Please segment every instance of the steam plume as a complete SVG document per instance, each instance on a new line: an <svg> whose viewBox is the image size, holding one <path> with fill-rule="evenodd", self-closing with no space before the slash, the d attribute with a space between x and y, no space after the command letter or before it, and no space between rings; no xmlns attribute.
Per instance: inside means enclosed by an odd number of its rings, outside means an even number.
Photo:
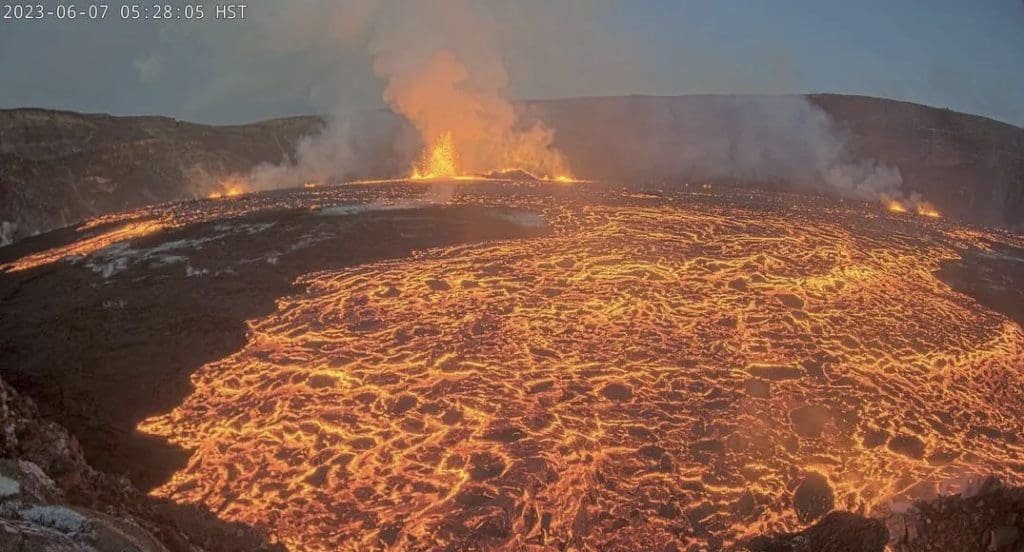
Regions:
<svg viewBox="0 0 1024 552"><path fill-rule="evenodd" d="M381 80L380 96L392 111L355 114L351 109L336 109L321 133L300 143L293 161L277 166L261 166L248 177L252 188L259 189L365 177L395 177L407 175L420 150L451 134L463 173L481 173L515 167L546 175L566 173L569 159L576 177L638 180L643 178L722 179L803 187L863 200L898 201L912 206L918 198L904 196L899 168L859 156L846 131L815 103L801 96L700 96L677 98L636 97L514 103L506 97L509 81L498 39L509 36L510 10L473 0L353 0L307 11L310 20L299 23L292 20L268 30L279 44L289 42L280 35L322 33L316 40L300 39L311 48L333 48L348 59L355 50L368 58L373 74ZM540 28L549 28L552 12L559 12L545 3L517 4L513 28L521 30L527 21L536 20ZM583 51L563 56L586 56Z"/></svg>
<svg viewBox="0 0 1024 552"><path fill-rule="evenodd" d="M859 156L850 133L811 100L802 96L720 96L651 97L641 96L534 102L526 116L547 121L557 132L557 146L572 160L579 177L632 180L721 180L804 188L862 200L905 200L899 168Z"/></svg>
<svg viewBox="0 0 1024 552"><path fill-rule="evenodd" d="M418 147L434 145L443 135L450 134L458 155L459 170L464 173L484 173L507 168L520 168L543 176L568 173L566 159L552 147L553 133L541 120L522 125L515 106L504 96L509 80L495 37L499 35L483 6L464 0L427 0L416 2L396 0L361 0L339 4L331 16L331 30L337 48L361 48L372 58L373 73L385 82L381 99L414 127L419 143L401 124L378 114L353 124L351 113L333 115L321 133L301 142L294 161L280 165L261 165L247 178L254 190L366 176L398 176L408 172Z"/></svg>

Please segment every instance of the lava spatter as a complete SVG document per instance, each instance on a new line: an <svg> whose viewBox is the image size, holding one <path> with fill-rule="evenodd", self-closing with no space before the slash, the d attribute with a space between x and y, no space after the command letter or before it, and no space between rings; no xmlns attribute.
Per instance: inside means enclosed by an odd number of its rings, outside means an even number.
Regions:
<svg viewBox="0 0 1024 552"><path fill-rule="evenodd" d="M249 342L239 353L204 366L193 377L195 392L173 412L148 420L139 428L196 451L189 464L155 494L208 507L224 519L255 524L294 550L451 549L535 544L574 549L647 549L673 543L686 550L725 546L764 531L791 530L831 507L864 511L894 496L916 495L974 474L999 473L1021 482L1007 467L1024 459L1017 433L1024 415L1023 335L1018 325L953 291L933 275L940 261L956 254L940 241L858 232L818 217L673 205L662 207L627 205L550 208L545 216L557 228L552 237L423 251L411 258L307 275L305 292L279 301L276 312L251 324Z"/></svg>

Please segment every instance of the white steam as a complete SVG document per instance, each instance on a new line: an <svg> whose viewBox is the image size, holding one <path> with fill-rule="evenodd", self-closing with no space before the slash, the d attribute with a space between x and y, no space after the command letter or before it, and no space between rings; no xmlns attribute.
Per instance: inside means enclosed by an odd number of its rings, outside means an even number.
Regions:
<svg viewBox="0 0 1024 552"><path fill-rule="evenodd" d="M713 179L806 188L863 200L915 202L904 196L900 169L858 155L853 137L816 104L801 96L696 96L676 98L630 97L512 103L505 94L510 84L501 45L526 29L565 29L566 36L587 37L598 33L581 30L589 19L580 15L592 4L575 3L572 10L545 2L525 2L513 8L484 0L347 0L289 12L265 28L265 41L282 49L302 47L310 51L288 52L328 63L332 54L349 61L360 54L379 81L379 96L392 111L353 110L340 91L334 100L324 90L343 90L339 86L317 87L315 96L332 115L320 133L301 141L293 159L279 165L261 165L248 176L249 188L257 190L363 178L406 176L420 149L451 132L463 172L474 173L516 167L550 175L571 171L576 177L633 181L645 179ZM586 58L595 42L566 43L553 33L540 33L534 42L546 43L566 60ZM619 59L636 58L636 54L621 53ZM636 73L624 71L621 81Z"/></svg>
<svg viewBox="0 0 1024 552"><path fill-rule="evenodd" d="M279 164L263 164L256 167L246 179L249 189L254 191L301 186L309 183L322 184L355 179L399 175L408 168L408 163L419 147L418 138L401 119L388 112L374 111L370 112L330 115L322 130L299 141L293 159Z"/></svg>
<svg viewBox="0 0 1024 552"><path fill-rule="evenodd" d="M552 176L569 172L564 157L552 147L553 133L541 120L523 126L514 105L504 95L509 82L497 41L498 32L485 5L465 0L363 0L340 3L314 15L329 19L330 46L341 51L361 50L371 57L373 73L384 82L382 99L393 111L410 123L416 132L383 115L352 117L351 112L333 115L321 132L299 143L294 159L279 165L258 166L247 179L251 189L257 190L366 177L407 176L418 150L450 133L456 148L460 170L467 173L482 173L512 167ZM297 22L293 14L282 27L269 30L273 33L303 32L317 25Z"/></svg>
<svg viewBox="0 0 1024 552"><path fill-rule="evenodd" d="M580 177L628 180L711 180L775 185L780 187L809 189L864 200L904 199L900 170L873 159L862 158L855 149L856 140L824 110L804 96L721 96L646 97L640 96L536 102L530 105L529 116L547 121L557 131L557 145L572 162Z"/></svg>

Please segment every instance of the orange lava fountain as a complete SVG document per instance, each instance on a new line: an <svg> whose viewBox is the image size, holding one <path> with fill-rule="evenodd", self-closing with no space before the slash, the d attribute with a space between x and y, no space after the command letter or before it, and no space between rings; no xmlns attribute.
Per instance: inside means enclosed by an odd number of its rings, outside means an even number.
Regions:
<svg viewBox="0 0 1024 552"><path fill-rule="evenodd" d="M425 149L419 162L415 163L412 169L411 180L488 180L488 176L472 174L464 174L458 167L458 156L451 133L446 131L431 147ZM494 171L494 175L521 175L533 180L564 183L575 183L580 181L567 174L550 176L546 175L536 175L527 170L516 167L510 167Z"/></svg>
<svg viewBox="0 0 1024 552"><path fill-rule="evenodd" d="M906 213L907 211L906 207L900 202L896 200L889 200L886 205L887 209L891 212L900 213Z"/></svg>
<svg viewBox="0 0 1024 552"><path fill-rule="evenodd" d="M411 178L415 180L437 179L441 178L454 179L460 177L457 167L457 157L451 133L449 132L442 135L432 147L424 151L423 157L418 165L414 166Z"/></svg>
<svg viewBox="0 0 1024 552"><path fill-rule="evenodd" d="M942 216L939 212L934 206L929 203L925 202L920 202L917 206L917 213L920 215L932 218L939 218Z"/></svg>
<svg viewBox="0 0 1024 552"><path fill-rule="evenodd" d="M222 180L218 185L218 189L207 194L207 199L216 199L237 197L249 192L248 186L244 179L237 177L230 177Z"/></svg>
<svg viewBox="0 0 1024 552"><path fill-rule="evenodd" d="M885 205L887 210L894 213L908 213L912 208L918 215L930 218L941 218L941 213L930 203L918 199L908 200L903 200L891 199L886 201Z"/></svg>

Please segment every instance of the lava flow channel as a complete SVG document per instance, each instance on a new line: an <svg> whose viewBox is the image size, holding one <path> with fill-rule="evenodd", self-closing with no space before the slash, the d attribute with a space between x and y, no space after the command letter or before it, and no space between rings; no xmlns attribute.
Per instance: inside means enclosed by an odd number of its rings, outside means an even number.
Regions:
<svg viewBox="0 0 1024 552"><path fill-rule="evenodd" d="M589 207L547 213L558 230L553 237L425 251L411 258L304 276L307 292L279 301L276 313L252 323L248 345L235 355L204 366L193 377L195 391L178 409L145 422L140 429L196 451L188 465L154 493L181 502L203 504L225 519L256 525L293 550L524 548L528 544L581 550L727 547L750 535L803 526L832 494L836 508L869 512L884 501L927 493L978 474L996 473L1019 485L1024 449L1016 436L1024 419L1021 328L951 289L933 276L940 260L955 257L952 247L930 240L861 236L830 222L786 215L686 208ZM793 497L800 486L812 490L809 505Z"/></svg>

